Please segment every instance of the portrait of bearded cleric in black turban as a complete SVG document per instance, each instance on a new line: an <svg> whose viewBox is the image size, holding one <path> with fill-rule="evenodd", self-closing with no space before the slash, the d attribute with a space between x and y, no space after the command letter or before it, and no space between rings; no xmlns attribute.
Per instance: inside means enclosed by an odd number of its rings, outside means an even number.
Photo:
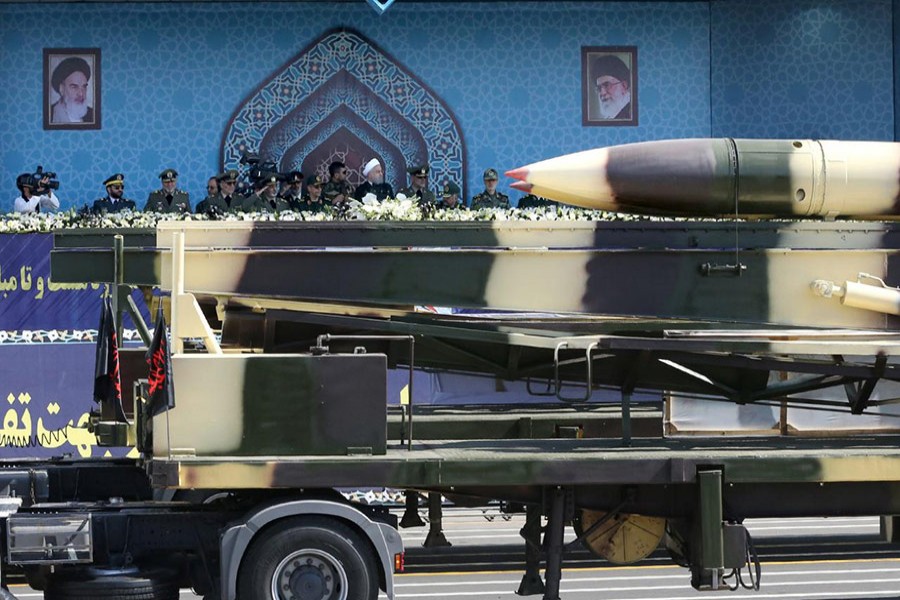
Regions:
<svg viewBox="0 0 900 600"><path fill-rule="evenodd" d="M638 124L637 109L637 47L582 47L582 91L583 125L633 126Z"/></svg>
<svg viewBox="0 0 900 600"><path fill-rule="evenodd" d="M100 49L44 49L44 129L100 129Z"/></svg>

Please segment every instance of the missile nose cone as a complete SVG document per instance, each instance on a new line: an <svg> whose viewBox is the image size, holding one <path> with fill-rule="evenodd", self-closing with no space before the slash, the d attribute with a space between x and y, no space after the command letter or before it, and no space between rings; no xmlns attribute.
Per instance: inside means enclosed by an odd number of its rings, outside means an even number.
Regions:
<svg viewBox="0 0 900 600"><path fill-rule="evenodd" d="M510 187L519 191L526 193L531 193L533 186L533 184L522 181L517 181L510 184Z"/></svg>
<svg viewBox="0 0 900 600"><path fill-rule="evenodd" d="M505 175L510 178L522 181L526 181L529 173L529 167L519 167L519 168L507 171L506 171Z"/></svg>

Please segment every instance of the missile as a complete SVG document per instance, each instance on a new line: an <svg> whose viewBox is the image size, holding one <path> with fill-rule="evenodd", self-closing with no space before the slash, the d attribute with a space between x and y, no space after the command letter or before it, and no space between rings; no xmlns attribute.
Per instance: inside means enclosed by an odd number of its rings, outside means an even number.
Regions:
<svg viewBox="0 0 900 600"><path fill-rule="evenodd" d="M761 140L724 138L651 141L599 148L553 158L508 171L505 175L516 180L511 188L581 207L619 212L700 217L849 217L867 219L900 217L900 143L865 141L795 140Z"/></svg>

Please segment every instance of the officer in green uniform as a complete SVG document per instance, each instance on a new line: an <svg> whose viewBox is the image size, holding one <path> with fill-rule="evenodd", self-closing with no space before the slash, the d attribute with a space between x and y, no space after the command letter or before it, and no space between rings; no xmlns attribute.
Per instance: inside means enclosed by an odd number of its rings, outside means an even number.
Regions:
<svg viewBox="0 0 900 600"><path fill-rule="evenodd" d="M131 200L124 197L124 174L118 173L109 177L103 182L107 191L106 197L95 200L90 211L97 214L116 212L127 210L136 210L136 204Z"/></svg>
<svg viewBox="0 0 900 600"><path fill-rule="evenodd" d="M458 185L452 182L449 182L444 185L442 193L442 198L439 204L439 208L445 208L456 209L464 205L460 198L461 191Z"/></svg>
<svg viewBox="0 0 900 600"><path fill-rule="evenodd" d="M509 199L507 195L497 191L498 175L497 170L490 168L484 171L483 178L485 186L485 190L472 198L471 207L473 210L483 208L510 208Z"/></svg>
<svg viewBox="0 0 900 600"><path fill-rule="evenodd" d="M326 201L334 206L342 204L350 200L353 194L353 188L347 180L348 170L344 163L337 161L329 165L329 173L330 179L323 187L322 193Z"/></svg>
<svg viewBox="0 0 900 600"><path fill-rule="evenodd" d="M178 174L176 170L172 169L167 169L158 175L162 183L162 188L151 192L144 208L144 212L174 213L179 213L186 214L191 212L189 194L186 192L177 188L177 180Z"/></svg>
<svg viewBox="0 0 900 600"><path fill-rule="evenodd" d="M289 201L278 196L277 190L278 182L278 177L272 173L267 173L254 183L254 193L244 199L243 208L244 212L278 212L290 210L290 205Z"/></svg>
<svg viewBox="0 0 900 600"><path fill-rule="evenodd" d="M279 196L288 202L291 206L293 210L297 210L293 207L299 204L302 197L303 175L300 171L292 171L288 174L283 188Z"/></svg>
<svg viewBox="0 0 900 600"><path fill-rule="evenodd" d="M242 210L244 199L237 194L235 190L238 176L238 171L233 169L224 172L217 176L219 187L219 193L209 196L196 205L195 212L198 214L205 214L213 218L229 212L238 212Z"/></svg>
<svg viewBox="0 0 900 600"><path fill-rule="evenodd" d="M434 207L436 204L436 198L434 193L427 188L430 169L429 164L425 164L407 169L411 179L408 187L402 189L397 193L403 195L411 199L415 198L421 207Z"/></svg>
<svg viewBox="0 0 900 600"><path fill-rule="evenodd" d="M306 178L306 192L301 198L298 204L293 210L312 212L319 212L324 211L327 205L322 194L323 187L325 182L320 175L312 175Z"/></svg>

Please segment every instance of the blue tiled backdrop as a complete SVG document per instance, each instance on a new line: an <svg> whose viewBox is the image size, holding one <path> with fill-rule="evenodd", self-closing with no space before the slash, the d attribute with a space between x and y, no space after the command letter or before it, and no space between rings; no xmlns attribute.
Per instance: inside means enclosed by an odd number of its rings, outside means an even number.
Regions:
<svg viewBox="0 0 900 600"><path fill-rule="evenodd" d="M584 2L434 3L398 2L381 17L362 1L352 3L239 3L1 4L0 15L0 179L11 207L16 174L41 164L61 174L63 207L78 206L102 194L102 179L119 170L126 172L129 194L141 203L159 182L155 174L171 165L182 171L181 185L198 200L207 176L217 171L222 134L232 113L258 85L324 32L342 26L357 30L399 61L446 102L455 115L466 141L469 191L477 191L482 169L491 166L504 169L563 153L630 141L698 136L789 137L890 140L895 138L895 38L891 19L900 2L888 0L713 0L709 2ZM42 49L46 47L101 47L103 128L99 131L44 131L42 127ZM636 127L583 127L581 123L580 46L633 45L639 48L640 125Z"/></svg>

